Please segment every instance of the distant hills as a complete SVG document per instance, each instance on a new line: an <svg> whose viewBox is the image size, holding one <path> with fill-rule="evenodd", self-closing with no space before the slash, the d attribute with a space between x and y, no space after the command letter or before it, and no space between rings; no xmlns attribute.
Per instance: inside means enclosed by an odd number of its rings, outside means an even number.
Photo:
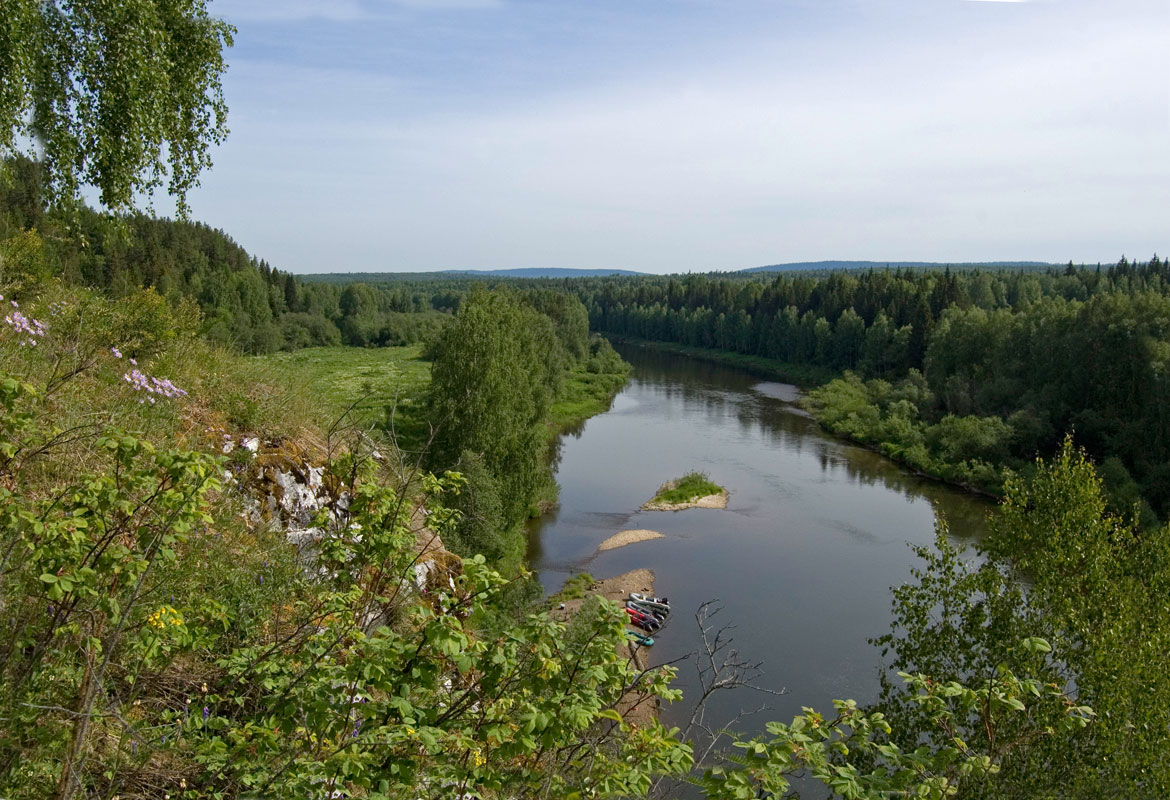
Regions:
<svg viewBox="0 0 1170 800"><path fill-rule="evenodd" d="M442 270L442 274L477 275L489 275L499 277L542 278L599 277L621 275L635 276L649 274L630 270L618 269L540 268L505 268L503 269L490 269Z"/></svg>
<svg viewBox="0 0 1170 800"><path fill-rule="evenodd" d="M812 262L794 262L743 269L738 272L769 272L839 270L899 268L942 268L949 267L965 269L970 268L994 268L999 269L1044 268L1060 265L1048 262L1030 261L968 262L955 263L947 262L897 261L863 261L828 260Z"/></svg>
<svg viewBox="0 0 1170 800"><path fill-rule="evenodd" d="M454 278L515 279L544 279L625 276L646 276L652 273L612 268L573 268L535 267L531 268L468 269L453 269L423 272L359 272L304 274L297 276L303 281L339 284L353 282L375 283L420 280L437 280ZM948 267L956 269L1045 269L1062 265L1049 262L1031 261L940 262L907 261L826 260L822 261L791 262L748 268L719 273L726 276L756 273L785 272L825 272L839 270L891 269L905 268L940 269Z"/></svg>
<svg viewBox="0 0 1170 800"><path fill-rule="evenodd" d="M298 276L303 280L318 282L336 283L347 282L373 282L447 278L457 277L512 278L567 278L646 275L650 274L631 270L598 268L594 269L562 268L504 268L502 269L456 269L421 272L366 272L306 274Z"/></svg>

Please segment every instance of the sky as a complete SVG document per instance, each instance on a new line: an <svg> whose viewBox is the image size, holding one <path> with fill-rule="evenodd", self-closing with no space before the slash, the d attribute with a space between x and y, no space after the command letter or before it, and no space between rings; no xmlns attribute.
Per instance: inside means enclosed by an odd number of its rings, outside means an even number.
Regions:
<svg viewBox="0 0 1170 800"><path fill-rule="evenodd" d="M193 217L223 229L255 255L293 273L535 267L620 268L659 273L737 269L781 262L838 259L949 261L1018 260L1097 262L1170 253L1170 4L1163 0L541 0L213 0L209 8L238 28L225 79L231 134L191 198Z"/></svg>

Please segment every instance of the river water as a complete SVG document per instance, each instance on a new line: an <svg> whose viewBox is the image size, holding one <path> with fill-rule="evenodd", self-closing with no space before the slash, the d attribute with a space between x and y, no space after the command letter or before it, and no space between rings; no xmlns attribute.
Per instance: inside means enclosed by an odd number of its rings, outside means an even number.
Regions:
<svg viewBox="0 0 1170 800"><path fill-rule="evenodd" d="M876 454L828 436L796 406L793 386L762 381L739 370L636 347L618 348L635 370L609 410L562 438L557 478L561 488L559 509L532 523L528 561L550 594L576 571L606 578L642 566L655 571L657 595L670 597L674 610L668 627L656 634L651 663L665 663L695 650L701 638L692 614L704 601L717 600L722 610L715 620L734 624L734 645L746 660L762 663L758 684L787 694L772 697L738 690L717 695L709 707L708 721L723 724L742 709L770 708L736 725L741 731L758 732L769 718L788 721L806 705L831 714L833 698L876 699L881 658L868 639L890 631L892 587L908 580L916 558L909 545L933 542L936 512L947 518L952 541L972 541L982 536L991 505L980 499L914 476ZM691 509L679 512L638 511L664 481L698 469L731 492L727 510ZM597 554L597 545L617 531L640 528L661 531L666 537ZM692 710L686 700L663 709L663 723L683 725ZM682 662L677 686L693 696L696 683L692 662Z"/></svg>

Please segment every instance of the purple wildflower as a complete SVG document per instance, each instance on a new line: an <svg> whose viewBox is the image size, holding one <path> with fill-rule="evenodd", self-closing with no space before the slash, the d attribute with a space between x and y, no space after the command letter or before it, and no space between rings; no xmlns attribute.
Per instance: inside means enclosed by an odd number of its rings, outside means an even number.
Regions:
<svg viewBox="0 0 1170 800"><path fill-rule="evenodd" d="M118 359L122 359L122 354L117 347L111 347L110 350L114 357Z"/></svg>
<svg viewBox="0 0 1170 800"><path fill-rule="evenodd" d="M203 722L207 720L210 714L208 706L204 706L202 710L202 716Z"/></svg>
<svg viewBox="0 0 1170 800"><path fill-rule="evenodd" d="M19 311L15 311L4 318L4 322L19 336L26 337L20 340L21 345L35 346L38 338L45 336L45 325L36 319L27 317Z"/></svg>
<svg viewBox="0 0 1170 800"><path fill-rule="evenodd" d="M146 392L147 396L139 401L153 404L155 400L154 395L175 399L187 395L186 391L178 387L169 380L146 375L140 370L136 368L123 374L123 380L129 383L134 390Z"/></svg>

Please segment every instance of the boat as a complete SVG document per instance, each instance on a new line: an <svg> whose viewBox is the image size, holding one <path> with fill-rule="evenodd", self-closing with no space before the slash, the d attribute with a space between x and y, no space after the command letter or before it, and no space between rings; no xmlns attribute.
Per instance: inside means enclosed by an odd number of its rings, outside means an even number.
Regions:
<svg viewBox="0 0 1170 800"><path fill-rule="evenodd" d="M661 622L666 620L668 613L659 609L643 605L633 601L627 601L626 607L650 616Z"/></svg>
<svg viewBox="0 0 1170 800"><path fill-rule="evenodd" d="M654 642L653 638L637 631L627 629L626 634L630 639L643 646L653 646Z"/></svg>
<svg viewBox="0 0 1170 800"><path fill-rule="evenodd" d="M670 605L667 598L663 597L661 598L648 596L635 592L630 592L630 598L634 601L659 608L669 613Z"/></svg>
<svg viewBox="0 0 1170 800"><path fill-rule="evenodd" d="M656 619L649 615L634 609L625 609L628 616L636 622L644 623L643 627L647 626L652 626L656 629L662 624Z"/></svg>
<svg viewBox="0 0 1170 800"><path fill-rule="evenodd" d="M626 607L633 609L652 616L659 621L664 621L669 612L631 600L626 602Z"/></svg>
<svg viewBox="0 0 1170 800"><path fill-rule="evenodd" d="M653 618L631 609L626 609L626 613L630 618L633 625L647 631L656 631L661 625Z"/></svg>

